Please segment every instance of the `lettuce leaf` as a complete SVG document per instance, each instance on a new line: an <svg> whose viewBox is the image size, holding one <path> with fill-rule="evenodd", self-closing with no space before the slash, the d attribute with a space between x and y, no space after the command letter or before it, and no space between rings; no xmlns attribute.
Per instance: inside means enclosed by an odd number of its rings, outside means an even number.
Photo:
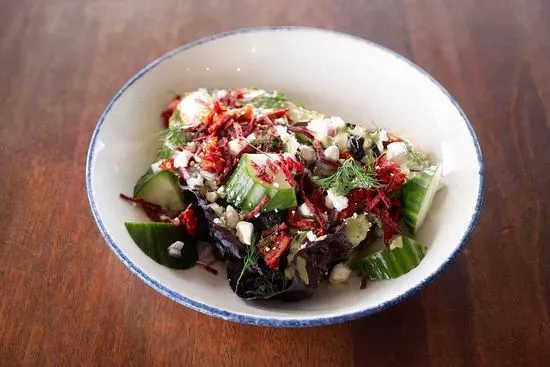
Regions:
<svg viewBox="0 0 550 367"><path fill-rule="evenodd" d="M352 247L351 243L344 234L343 227L336 232L328 235L324 239L312 242L302 249L297 252L291 263L291 267L295 270L295 275L294 279L302 283L309 288L317 288L322 279L331 269L335 264L345 259L347 254Z"/></svg>

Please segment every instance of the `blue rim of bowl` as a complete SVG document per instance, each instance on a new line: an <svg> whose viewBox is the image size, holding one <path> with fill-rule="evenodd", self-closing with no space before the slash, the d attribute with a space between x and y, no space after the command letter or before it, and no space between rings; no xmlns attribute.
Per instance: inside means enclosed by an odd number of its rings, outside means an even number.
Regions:
<svg viewBox="0 0 550 367"><path fill-rule="evenodd" d="M371 41L355 36L328 29L305 27L282 26L280 27L258 27L238 29L205 37L181 46L167 53L143 68L124 85L111 100L102 114L93 132L87 156L86 171L86 189L92 213L101 233L112 250L127 267L143 281L154 289L170 299L202 313L224 319L241 323L265 326L286 327L304 327L326 325L344 322L376 313L396 304L421 290L447 267L467 243L477 223L483 201L485 176L483 159L477 137L470 122L457 102L443 86L424 70L405 57L385 47ZM202 44L244 33L274 31L302 31L324 32L361 41L392 55L400 59L418 71L434 84L446 95L457 110L466 124L476 150L479 166L479 185L476 206L468 227L459 244L451 255L433 273L418 284L404 293L379 305L358 311L335 316L305 319L282 319L257 317L226 311L188 298L166 287L155 280L127 258L108 232L99 214L91 184L95 145L99 132L104 121L113 106L125 91L145 74L163 62L184 51Z"/></svg>

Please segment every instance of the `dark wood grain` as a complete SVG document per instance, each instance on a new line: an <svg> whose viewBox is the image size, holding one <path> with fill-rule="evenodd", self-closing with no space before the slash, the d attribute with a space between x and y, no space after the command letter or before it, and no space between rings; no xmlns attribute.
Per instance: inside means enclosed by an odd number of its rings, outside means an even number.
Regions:
<svg viewBox="0 0 550 367"><path fill-rule="evenodd" d="M0 9L0 366L62 365L301 366L397 365L402 366L539 366L550 363L550 143L550 3L546 0L335 0L305 1L1 0ZM420 293L379 314L342 325L305 329L270 329L235 324L201 315L162 297L129 272L104 243L90 215L84 187L85 154L93 128L107 101L137 69L170 49L201 36L240 27L278 24L305 25L332 28L376 41L412 59L443 83L461 104L473 123L481 144L487 168L486 197L483 215L468 247L444 274Z"/></svg>

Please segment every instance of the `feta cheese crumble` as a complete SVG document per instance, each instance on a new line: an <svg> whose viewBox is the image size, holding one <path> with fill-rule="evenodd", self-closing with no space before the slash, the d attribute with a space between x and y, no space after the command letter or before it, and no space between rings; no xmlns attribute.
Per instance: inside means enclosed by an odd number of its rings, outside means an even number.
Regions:
<svg viewBox="0 0 550 367"><path fill-rule="evenodd" d="M237 236L241 242L245 244L250 246L252 243L252 239L254 228L252 223L244 221L239 221L236 225L236 230Z"/></svg>
<svg viewBox="0 0 550 367"><path fill-rule="evenodd" d="M325 149L325 154L326 158L332 161L337 162L339 158L340 154L340 152L337 146L333 145Z"/></svg>
<svg viewBox="0 0 550 367"><path fill-rule="evenodd" d="M307 126L307 129L313 132L316 139L321 140L328 136L335 136L337 131L341 129L345 128L346 124L340 117L328 117L330 118L318 119L314 119L309 122Z"/></svg>
<svg viewBox="0 0 550 367"><path fill-rule="evenodd" d="M290 153L294 153L299 149L300 145L297 140L295 136L292 134L288 133L287 129L285 126L277 125L275 128L277 133L280 137L284 145L285 149L285 151Z"/></svg>
<svg viewBox="0 0 550 367"><path fill-rule="evenodd" d="M180 258L182 255L182 250L184 246L184 243L181 241L177 241L173 243L168 247L168 252L170 256L176 258Z"/></svg>
<svg viewBox="0 0 550 367"><path fill-rule="evenodd" d="M226 209L225 214L226 223L228 227L233 229L236 228L237 224L240 220L239 214L238 213L233 206L229 205L228 205Z"/></svg>
<svg viewBox="0 0 550 367"><path fill-rule="evenodd" d="M312 147L308 145L301 145L299 148L299 154L304 161L305 162L309 164L315 162L316 158L316 153L313 147Z"/></svg>
<svg viewBox="0 0 550 367"><path fill-rule="evenodd" d="M247 146L247 142L243 139L234 139L230 141L229 141L228 145L230 154L234 156L235 156L243 149Z"/></svg>
<svg viewBox="0 0 550 367"><path fill-rule="evenodd" d="M298 207L298 212L302 217L307 218L312 218L314 217L314 213L310 210L309 206L304 203Z"/></svg>
<svg viewBox="0 0 550 367"><path fill-rule="evenodd" d="M194 154L188 150L184 150L182 151L178 151L174 153L173 157L174 163L174 167L177 168L186 168L189 164L190 159L194 156Z"/></svg>
<svg viewBox="0 0 550 367"><path fill-rule="evenodd" d="M403 142L393 142L387 145L386 158L393 162L397 165L401 165L407 163L408 156L408 152L407 145Z"/></svg>
<svg viewBox="0 0 550 367"><path fill-rule="evenodd" d="M344 196L336 195L332 190L328 190L327 192L327 196L325 198L325 205L330 209L334 208L338 211L342 211L348 207L348 198Z"/></svg>
<svg viewBox="0 0 550 367"><path fill-rule="evenodd" d="M178 109L182 118L186 124L191 124L200 123L205 116L209 113L209 109L208 105L212 103L212 99L207 90L203 88L188 94L182 99L178 105Z"/></svg>
<svg viewBox="0 0 550 367"><path fill-rule="evenodd" d="M334 267L331 272L329 278L329 282L332 284L343 283L348 281L351 275L351 269L344 263L339 263L334 266Z"/></svg>
<svg viewBox="0 0 550 367"><path fill-rule="evenodd" d="M317 238L317 236L312 232L314 231L308 231L306 234L307 239L312 242L316 240Z"/></svg>

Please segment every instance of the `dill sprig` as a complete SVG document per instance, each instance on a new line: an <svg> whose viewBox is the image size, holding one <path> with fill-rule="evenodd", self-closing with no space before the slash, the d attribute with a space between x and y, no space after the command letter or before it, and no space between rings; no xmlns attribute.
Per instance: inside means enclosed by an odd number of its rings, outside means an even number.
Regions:
<svg viewBox="0 0 550 367"><path fill-rule="evenodd" d="M285 289L288 281L284 275L284 274L277 272L272 272L271 279L267 278L260 278L256 279L255 284L255 291L256 295L267 298L273 296L282 290ZM281 286L279 290L279 285Z"/></svg>
<svg viewBox="0 0 550 367"><path fill-rule="evenodd" d="M260 255L254 244L250 245L245 245L246 247L246 253L243 259L243 266L241 272L237 281L235 289L237 289L240 281L245 272L250 268L256 264L258 260Z"/></svg>
<svg viewBox="0 0 550 367"><path fill-rule="evenodd" d="M174 148L179 146L183 146L190 140L184 130L184 125L176 124L172 124L171 126L164 130L159 134L160 139L163 143L157 154L159 158L164 159L171 157L173 153Z"/></svg>
<svg viewBox="0 0 550 367"><path fill-rule="evenodd" d="M277 91L272 92L274 93L268 94L270 93L265 93L253 99L250 103L255 107L267 109L275 109L286 108L289 102L285 96L281 93Z"/></svg>
<svg viewBox="0 0 550 367"><path fill-rule="evenodd" d="M336 194L345 196L352 190L356 188L364 188L368 189L381 187L382 185L376 178L372 165L370 163L366 165L366 170L356 164L354 158L348 158L334 174L325 178L318 179L314 179L314 182L319 186L326 190L330 190Z"/></svg>
<svg viewBox="0 0 550 367"><path fill-rule="evenodd" d="M407 150L407 157L410 162L417 167L424 167L425 165L425 160L414 148L411 143L405 140L404 140Z"/></svg>

